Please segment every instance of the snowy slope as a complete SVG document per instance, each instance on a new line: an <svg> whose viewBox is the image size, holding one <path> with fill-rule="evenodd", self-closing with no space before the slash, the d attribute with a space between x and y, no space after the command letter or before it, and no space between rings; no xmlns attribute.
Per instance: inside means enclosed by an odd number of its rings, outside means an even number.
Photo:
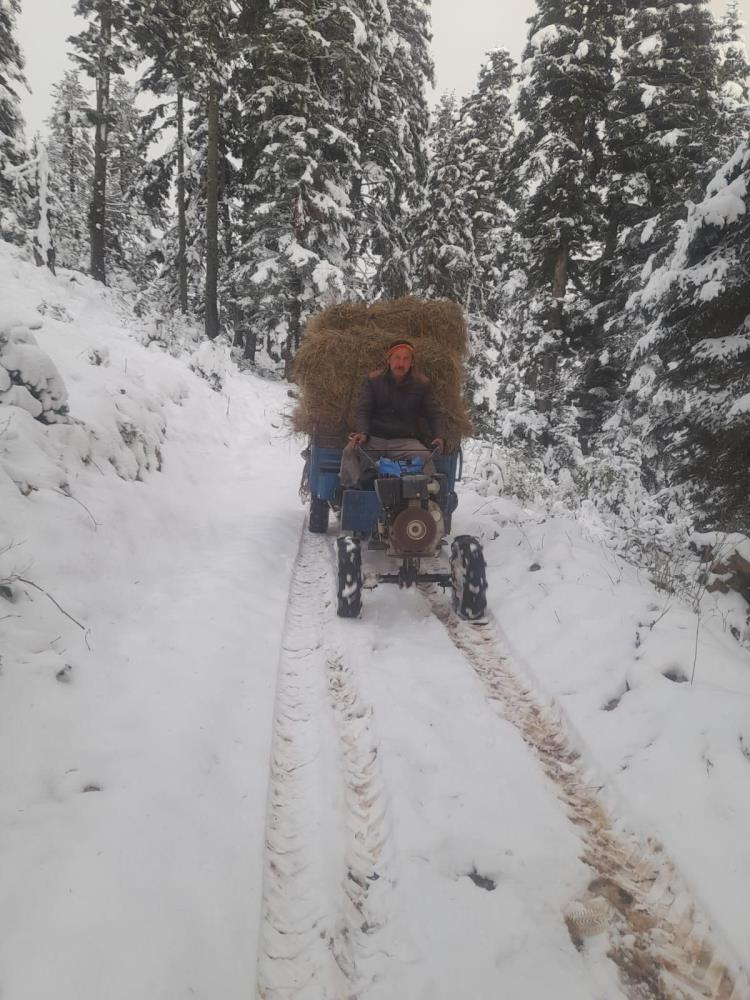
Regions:
<svg viewBox="0 0 750 1000"><path fill-rule="evenodd" d="M7 998L240 996L254 978L274 676L291 564L297 545L301 512L295 486L299 471L294 448L275 416L284 392L248 377L230 379L221 395L161 350L143 348L124 328L116 301L79 275L74 284L13 261L0 243L1 322L42 319L35 307L43 300L64 308L68 323L46 315L35 339L54 361L70 392L70 415L86 427L36 425L15 408L0 406L0 500L3 559L3 576L16 572L46 591L87 630L80 629L34 586L16 581L13 602L0 601L0 789L0 899L0 992ZM162 471L143 472L142 481L118 477L136 473L136 458L116 428L124 415L162 456ZM58 433L84 432L92 456L86 465ZM105 365L88 363L93 349L109 354ZM40 486L25 496L27 480ZM73 500L58 492L66 482Z"/></svg>
<svg viewBox="0 0 750 1000"><path fill-rule="evenodd" d="M597 850L645 851L645 882L659 884L654 904L685 907L695 989L665 996L721 996L724 959L731 971L750 966L750 660L707 601L699 618L606 550L587 523L521 508L478 476L465 483L454 525L485 541L493 616L489 625L460 632L445 616L447 597L382 587L367 593L361 620L335 618L332 537L307 536L297 492L300 444L285 432L285 387L228 371L221 354L203 347L193 364L222 377L221 392L148 339L149 331L114 295L79 276L53 277L20 261L0 243L0 330L36 344L36 370L56 371L68 394L69 419L45 425L7 398L0 402L0 864L0 992L5 1000L205 997L452 999L497 997L614 1000L647 996L651 979L632 980L633 918L604 903L602 926L591 906ZM590 936L575 942L569 930L582 913ZM628 861L619 858L611 879L628 879Z"/></svg>
<svg viewBox="0 0 750 1000"><path fill-rule="evenodd" d="M726 602L703 593L698 616L677 598L654 587L642 572L622 561L600 542L596 525L524 509L480 488L482 495L465 496L456 530L471 528L486 539L491 603L516 663L548 699L555 699L578 734L581 746L616 801L615 808L636 830L663 843L737 956L750 966L750 897L744 890L750 883L750 745L750 656L729 633Z"/></svg>

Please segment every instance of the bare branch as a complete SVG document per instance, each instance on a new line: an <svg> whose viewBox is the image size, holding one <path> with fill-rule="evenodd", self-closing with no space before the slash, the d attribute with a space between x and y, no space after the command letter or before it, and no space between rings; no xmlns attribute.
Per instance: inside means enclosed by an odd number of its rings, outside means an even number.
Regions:
<svg viewBox="0 0 750 1000"><path fill-rule="evenodd" d="M62 613L70 620L76 624L84 633L88 634L89 630L75 618L66 611L49 592L32 581L18 575L17 579L21 582L34 588L45 595L58 609Z"/></svg>
<svg viewBox="0 0 750 1000"><path fill-rule="evenodd" d="M95 532L98 528L99 524L85 504L84 504L73 495L63 490L56 489L52 491L72 500L73 500L83 508L90 518L93 524L94 530Z"/></svg>

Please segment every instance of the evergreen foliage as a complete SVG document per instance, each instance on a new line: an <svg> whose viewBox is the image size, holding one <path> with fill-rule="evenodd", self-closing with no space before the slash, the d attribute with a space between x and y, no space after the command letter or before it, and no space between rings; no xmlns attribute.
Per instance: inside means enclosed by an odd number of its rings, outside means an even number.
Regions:
<svg viewBox="0 0 750 1000"><path fill-rule="evenodd" d="M474 260L474 273L468 289L466 307L468 312L472 351L469 375L469 390L472 394L475 425L487 434L493 429L498 405L504 391L497 380L502 348L502 318L507 305L504 293L508 278L514 219L514 213L509 204L510 195L509 156L514 136L511 94L514 64L506 49L491 51L481 68L476 88L462 103L457 128L458 147L462 151L463 193L464 204L470 218Z"/></svg>
<svg viewBox="0 0 750 1000"><path fill-rule="evenodd" d="M636 301L657 315L636 347L640 364L630 386L648 450L649 467L665 483L681 484L693 510L703 522L725 529L747 531L750 526L750 493L747 486L750 463L750 274L746 265L750 254L750 146L746 140L710 182L705 199L691 207L666 263L654 270Z"/></svg>
<svg viewBox="0 0 750 1000"><path fill-rule="evenodd" d="M437 109L431 134L432 160L423 203L411 222L410 235L413 281L413 288L426 298L447 298L466 306L471 286L477 272L468 177L458 126L460 114L454 93L442 97Z"/></svg>
<svg viewBox="0 0 750 1000"><path fill-rule="evenodd" d="M672 245L674 226L686 215L685 202L699 196L715 157L718 114L716 95L716 50L713 18L705 0L647 5L637 1L624 3L619 21L621 48L617 80L613 88L606 121L603 201L606 220L602 256L598 269L598 296L589 314L593 350L584 368L584 405L589 417L584 431L595 440L616 408L627 382L631 350L643 332L646 319L640 310L629 310L626 303L641 285L643 267L659 263Z"/></svg>
<svg viewBox="0 0 750 1000"><path fill-rule="evenodd" d="M264 85L246 88L241 128L245 135L253 136L252 147L246 151L243 219L235 282L245 291L239 303L246 325L247 353L263 367L277 368L292 359L306 316L331 299L344 297L353 282L350 238L354 221L351 203L352 180L361 173L359 152L347 113L346 94L368 89L358 72L362 67L358 46L363 22L354 4L320 0L311 8L302 0L272 3L252 39L250 79L261 79Z"/></svg>
<svg viewBox="0 0 750 1000"><path fill-rule="evenodd" d="M55 225L57 263L61 266L81 271L87 270L89 253L88 213L90 208L93 173L93 149L91 139L92 128L88 110L90 94L83 86L77 71L69 69L52 89L53 107L48 123L49 131L48 151L51 173L51 186L58 206Z"/></svg>
<svg viewBox="0 0 750 1000"><path fill-rule="evenodd" d="M433 81L433 64L429 49L430 33L429 14L426 6L414 0L389 0L386 24L377 26L383 35L380 47L381 66L377 89L357 135L362 165L362 185L355 179L354 208L360 233L359 253L374 260L375 274L372 292L395 298L405 293L410 286L406 228L410 214L421 204L427 175L429 119L427 88Z"/></svg>
<svg viewBox="0 0 750 1000"><path fill-rule="evenodd" d="M727 0L727 9L719 25L717 34L718 54L717 80L720 115L720 133L722 140L722 147L731 153L738 143L747 135L750 128L750 70L745 43L745 26L739 6L739 0Z"/></svg>
<svg viewBox="0 0 750 1000"><path fill-rule="evenodd" d="M95 106L88 112L94 128L94 168L89 216L90 254L90 272L95 279L105 283L107 276L107 179L111 114L110 107L112 76L124 73L124 67L134 59L134 54L128 43L128 31L132 18L128 0L76 0L75 13L89 21L84 31L70 39L76 50L74 60L95 83Z"/></svg>
<svg viewBox="0 0 750 1000"><path fill-rule="evenodd" d="M46 266L54 275L56 265L55 226L56 220L59 215L59 208L50 181L50 167L47 147L37 134L34 140L28 162L33 174L30 184L31 202L31 227L33 228L32 249L37 266Z"/></svg>
<svg viewBox="0 0 750 1000"><path fill-rule="evenodd" d="M157 284L171 305L177 306L183 314L188 313L189 303L201 299L197 289L197 275L193 272L193 284L189 287L187 212L189 193L187 183L187 133L189 113L188 100L196 97L196 84L190 71L196 60L196 38L189 25L190 0L152 0L137 11L133 23L133 32L139 51L149 61L139 81L139 89L150 96L150 110L143 115L142 122L149 146L157 143L162 149L150 159L144 187L144 199L148 209L163 211L168 207L173 182L176 207L174 225L167 230L162 249L165 266Z"/></svg>
<svg viewBox="0 0 750 1000"><path fill-rule="evenodd" d="M20 92L26 86L23 56L15 36L15 20L20 10L19 0L0 0L0 238L19 243L25 242L25 224L29 211L28 191L20 172L26 158L23 117L20 106Z"/></svg>
<svg viewBox="0 0 750 1000"><path fill-rule="evenodd" d="M110 121L109 150L107 160L107 215L109 222L107 234L109 258L113 266L133 279L137 286L146 286L150 280L152 268L149 262L152 249L154 224L159 215L156 208L149 210L144 201L143 194L150 173L146 157L147 139L144 135L141 116L135 105L135 93L133 87L121 76L114 80L110 102Z"/></svg>
<svg viewBox="0 0 750 1000"><path fill-rule="evenodd" d="M515 295L509 316L510 334L506 348L515 383L515 395L505 428L543 443L553 469L564 461L576 461L577 412L572 408L581 392L582 370L592 350L592 330L586 314L595 295L596 271L594 264L600 253L604 224L598 182L603 163L601 128L611 90L615 39L611 4L539 0L536 14L530 21L529 40L524 55L518 105L522 127L513 152L513 188L518 199L517 234L511 256Z"/></svg>

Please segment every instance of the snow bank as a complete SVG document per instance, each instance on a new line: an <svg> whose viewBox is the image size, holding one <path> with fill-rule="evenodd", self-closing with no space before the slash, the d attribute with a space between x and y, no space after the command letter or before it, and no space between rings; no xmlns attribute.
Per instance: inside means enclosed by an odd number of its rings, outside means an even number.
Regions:
<svg viewBox="0 0 750 1000"><path fill-rule="evenodd" d="M254 981L260 905L266 792L275 671L288 579L302 519L296 488L300 462L276 414L285 400L282 388L223 367L221 393L153 340L154 321L136 321L118 296L78 274L35 269L0 241L0 326L4 332L0 354L0 885L0 991L7 1000L85 1000L194 995L245 997ZM202 350L201 361L210 353L221 368L223 352Z"/></svg>
<svg viewBox="0 0 750 1000"><path fill-rule="evenodd" d="M750 651L737 641L749 633L747 605L738 594L708 593L699 558L695 556L691 593L675 594L679 567L666 557L649 572L627 562L610 548L611 530L586 507L576 515L557 504L521 504L496 490L504 470L488 476L485 463L475 465L470 454L465 465L469 479L454 517L454 531L479 535L487 557L490 605L517 663L525 670L531 686L559 704L571 722L594 769L618 799L617 811L640 832L663 843L741 962L750 963L750 900L744 888L750 881L750 714ZM731 540L737 550L749 556L747 540L739 536ZM704 543L717 541L713 536L701 536Z"/></svg>

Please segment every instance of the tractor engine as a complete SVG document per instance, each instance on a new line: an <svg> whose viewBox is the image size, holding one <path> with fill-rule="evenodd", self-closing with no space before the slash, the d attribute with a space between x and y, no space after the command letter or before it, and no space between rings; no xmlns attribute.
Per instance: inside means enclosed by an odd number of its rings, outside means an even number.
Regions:
<svg viewBox="0 0 750 1000"><path fill-rule="evenodd" d="M379 532L388 545L388 554L415 558L435 555L439 544L445 533L445 527L441 502L447 489L446 476L440 475L431 478L421 473L381 476L375 479L375 490L385 514L385 521L379 524Z"/></svg>

